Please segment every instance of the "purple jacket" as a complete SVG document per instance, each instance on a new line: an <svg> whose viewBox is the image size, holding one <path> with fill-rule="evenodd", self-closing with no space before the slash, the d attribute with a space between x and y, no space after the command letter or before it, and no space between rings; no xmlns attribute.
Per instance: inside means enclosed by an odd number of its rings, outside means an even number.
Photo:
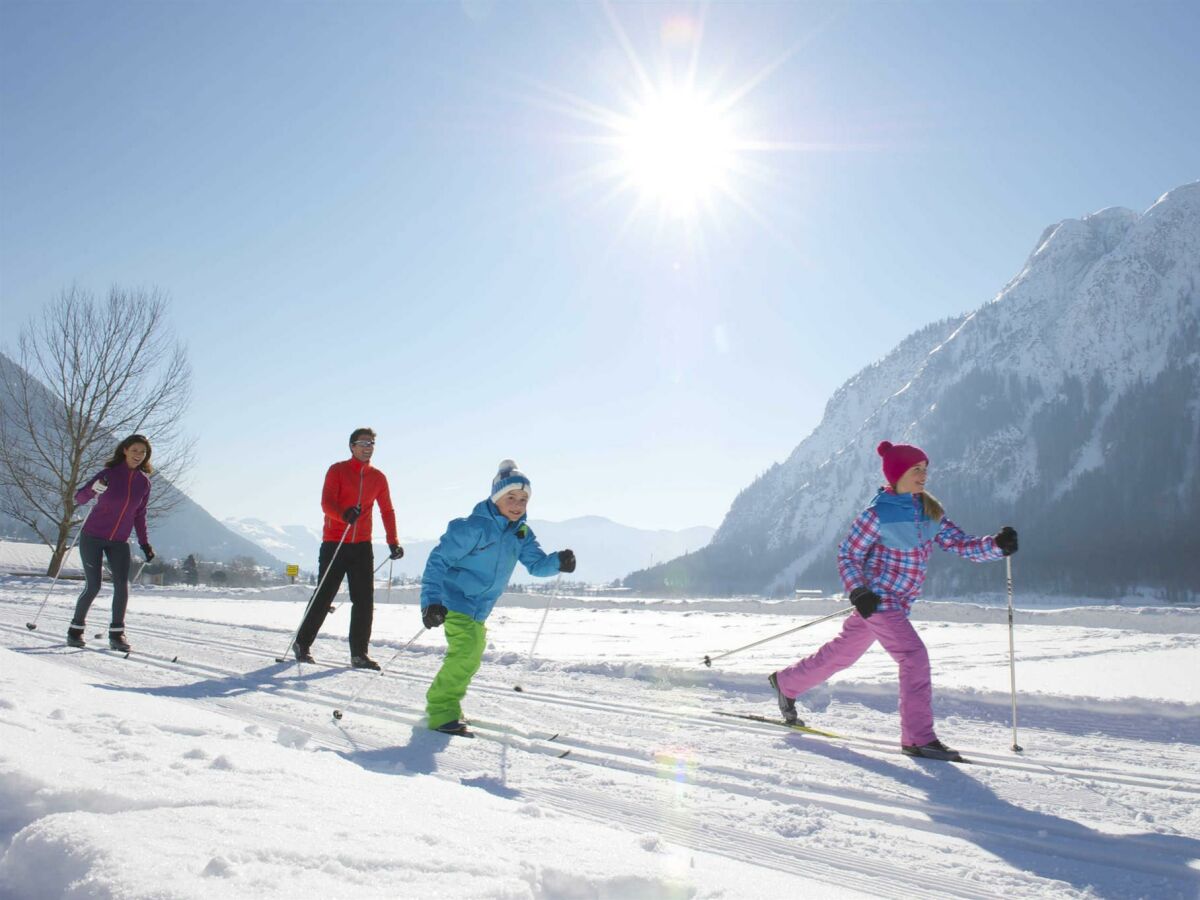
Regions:
<svg viewBox="0 0 1200 900"><path fill-rule="evenodd" d="M140 470L121 463L96 473L75 495L76 505L82 505L97 497L91 486L102 477L108 484L107 490L99 495L99 499L84 523L83 531L91 536L110 541L127 542L132 528L136 527L139 543L149 544L146 526L146 511L150 490L150 479Z"/></svg>

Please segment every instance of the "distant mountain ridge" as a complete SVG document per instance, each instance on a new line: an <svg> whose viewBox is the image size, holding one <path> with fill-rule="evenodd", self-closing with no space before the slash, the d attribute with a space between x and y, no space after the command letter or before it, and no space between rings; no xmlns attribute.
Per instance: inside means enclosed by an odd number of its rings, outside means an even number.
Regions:
<svg viewBox="0 0 1200 900"><path fill-rule="evenodd" d="M1200 181L1169 191L1143 215L1117 207L1046 228L1019 273L992 300L973 312L926 326L902 341L888 356L862 370L832 395L819 426L789 455L739 494L708 548L630 576L630 587L691 593L774 592L801 586L837 589L836 545L882 481L875 444L882 439L920 444L931 456L930 490L945 502L949 516L970 533L990 533L1007 522L1020 528L1023 545L1014 565L1023 585L1040 590L1110 595L1138 585L1154 588L1166 599L1184 599L1200 589L1200 364L1200 192ZM996 568L974 565L945 556L931 561L927 594L949 596L1002 584Z"/></svg>
<svg viewBox="0 0 1200 900"><path fill-rule="evenodd" d="M579 564L573 579L597 583L614 581L639 568L695 550L707 544L715 532L712 527L699 526L677 531L636 529L599 516L586 516L559 522L530 520L530 525L544 550L551 551L568 547L575 551ZM258 519L231 519L224 522L227 527L286 561L297 563L307 570L315 570L321 535L317 528L293 525L275 526ZM406 555L391 567L395 577L420 578L429 554L438 541L427 540L402 540ZM383 543L376 543L375 550L378 563L385 559L386 549ZM519 582L531 579L519 565L513 579Z"/></svg>

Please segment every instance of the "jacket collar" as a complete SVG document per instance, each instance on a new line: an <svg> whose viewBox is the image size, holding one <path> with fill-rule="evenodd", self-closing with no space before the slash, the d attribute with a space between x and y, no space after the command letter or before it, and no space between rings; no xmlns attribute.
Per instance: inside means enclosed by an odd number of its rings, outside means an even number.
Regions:
<svg viewBox="0 0 1200 900"><path fill-rule="evenodd" d="M350 469L356 473L362 470L371 468L370 461L365 462L361 462L352 455L347 461Z"/></svg>
<svg viewBox="0 0 1200 900"><path fill-rule="evenodd" d="M916 495L911 493L899 494L889 487L881 487L878 491L873 501L873 505L886 505L904 507L912 506L916 501Z"/></svg>

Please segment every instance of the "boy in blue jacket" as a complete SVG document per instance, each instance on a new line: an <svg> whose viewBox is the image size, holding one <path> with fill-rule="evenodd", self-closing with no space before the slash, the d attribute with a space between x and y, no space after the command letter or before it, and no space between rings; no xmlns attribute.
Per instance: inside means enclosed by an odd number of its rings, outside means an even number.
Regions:
<svg viewBox="0 0 1200 900"><path fill-rule="evenodd" d="M427 629L444 625L448 648L444 661L427 693L428 728L445 733L471 736L462 715L461 702L479 665L486 642L485 620L506 588L518 559L534 577L575 572L576 564L574 553L568 549L549 554L543 551L525 520L531 482L510 459L503 460L492 483L491 497L477 504L469 517L453 519L427 561L422 580L421 606L423 623Z"/></svg>

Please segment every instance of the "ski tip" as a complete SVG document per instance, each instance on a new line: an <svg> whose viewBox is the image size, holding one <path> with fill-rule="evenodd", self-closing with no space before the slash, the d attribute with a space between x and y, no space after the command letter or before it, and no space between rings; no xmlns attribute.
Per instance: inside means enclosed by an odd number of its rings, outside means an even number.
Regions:
<svg viewBox="0 0 1200 900"><path fill-rule="evenodd" d="M569 749L557 755L557 758L562 759L568 757L572 751Z"/></svg>
<svg viewBox="0 0 1200 900"><path fill-rule="evenodd" d="M286 660L282 658L275 658L275 662L281 664L286 662Z"/></svg>
<svg viewBox="0 0 1200 900"><path fill-rule="evenodd" d="M514 685L513 690L517 692L523 692L523 688L519 685Z"/></svg>
<svg viewBox="0 0 1200 900"><path fill-rule="evenodd" d="M178 657L174 655L171 661L173 663L177 663L178 661Z"/></svg>

